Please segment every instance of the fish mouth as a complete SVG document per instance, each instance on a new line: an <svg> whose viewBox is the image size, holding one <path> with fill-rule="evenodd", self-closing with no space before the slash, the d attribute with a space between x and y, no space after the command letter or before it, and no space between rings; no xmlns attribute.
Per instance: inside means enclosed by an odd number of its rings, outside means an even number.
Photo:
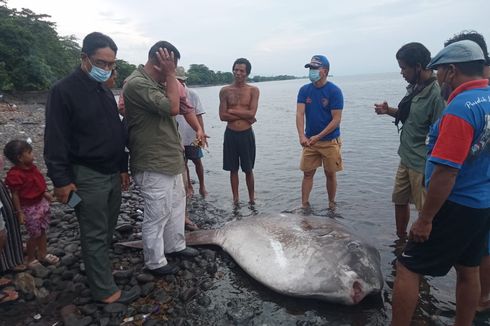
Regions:
<svg viewBox="0 0 490 326"><path fill-rule="evenodd" d="M356 304L357 304L363 300L366 295L363 289L363 288L362 284L358 281L354 281L352 286L351 297L353 303Z"/></svg>

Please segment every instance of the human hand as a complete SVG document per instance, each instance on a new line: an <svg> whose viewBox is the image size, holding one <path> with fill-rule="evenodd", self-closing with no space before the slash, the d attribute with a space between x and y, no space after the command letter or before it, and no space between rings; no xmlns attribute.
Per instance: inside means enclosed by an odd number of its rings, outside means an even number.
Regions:
<svg viewBox="0 0 490 326"><path fill-rule="evenodd" d="M389 107L387 102L385 100L383 103L375 104L374 105L375 112L379 115L384 114L388 114L389 111Z"/></svg>
<svg viewBox="0 0 490 326"><path fill-rule="evenodd" d="M319 135L315 135L309 138L309 146L311 146L315 144L320 140L320 136Z"/></svg>
<svg viewBox="0 0 490 326"><path fill-rule="evenodd" d="M299 136L299 141L301 145L301 146L306 147L310 146L309 145L310 140L303 134Z"/></svg>
<svg viewBox="0 0 490 326"><path fill-rule="evenodd" d="M25 222L25 215L23 211L21 210L17 212L17 217L20 224L24 224Z"/></svg>
<svg viewBox="0 0 490 326"><path fill-rule="evenodd" d="M154 68L158 71L165 77L167 77L173 75L175 76L176 71L175 73L176 68L175 59L173 51L169 51L165 48L159 48L156 54L158 62L158 65L154 65Z"/></svg>
<svg viewBox="0 0 490 326"><path fill-rule="evenodd" d="M55 187L54 190L55 197L57 198L59 202L65 204L68 202L70 192L78 190L74 183L71 183L67 185L62 187Z"/></svg>
<svg viewBox="0 0 490 326"><path fill-rule="evenodd" d="M44 198L50 202L51 204L54 200L54 197L53 196L50 192L46 191L44 194Z"/></svg>
<svg viewBox="0 0 490 326"><path fill-rule="evenodd" d="M196 133L196 138L194 142L193 143L197 146L201 147L202 148L208 147L207 137L208 138L210 137L206 134L204 132L202 129L199 129Z"/></svg>
<svg viewBox="0 0 490 326"><path fill-rule="evenodd" d="M130 179L129 174L126 172L122 172L121 174L120 172L121 184L121 188L123 191L127 191L129 189L129 185Z"/></svg>
<svg viewBox="0 0 490 326"><path fill-rule="evenodd" d="M415 242L417 242L421 243L427 241L430 235L432 228L432 222L422 218L419 216L415 222L413 223L409 233L409 239Z"/></svg>
<svg viewBox="0 0 490 326"><path fill-rule="evenodd" d="M7 232L5 228L1 230L0 231L0 253L1 253L6 243L7 239Z"/></svg>

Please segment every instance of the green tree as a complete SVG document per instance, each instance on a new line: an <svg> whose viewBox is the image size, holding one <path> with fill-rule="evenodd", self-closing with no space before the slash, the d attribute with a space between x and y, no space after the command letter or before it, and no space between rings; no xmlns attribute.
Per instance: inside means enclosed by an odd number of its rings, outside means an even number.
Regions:
<svg viewBox="0 0 490 326"><path fill-rule="evenodd" d="M7 8L7 1L0 0L0 74L5 77L0 83L0 90L42 90L48 88L52 83L68 74L79 62L80 49L73 36L67 37L59 37L55 29L55 24L46 20L51 16L36 14L30 10L25 8L19 11Z"/></svg>
<svg viewBox="0 0 490 326"><path fill-rule="evenodd" d="M117 70L118 76L116 82L116 88L122 88L124 81L136 68L136 66L125 61L126 60L119 59L117 61L116 59Z"/></svg>

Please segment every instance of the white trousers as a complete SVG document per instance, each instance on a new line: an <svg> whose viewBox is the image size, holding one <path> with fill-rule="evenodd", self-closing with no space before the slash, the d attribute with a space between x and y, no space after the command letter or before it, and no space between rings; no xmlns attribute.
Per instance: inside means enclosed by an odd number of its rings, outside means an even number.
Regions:
<svg viewBox="0 0 490 326"><path fill-rule="evenodd" d="M185 195L182 174L173 176L152 172L140 172L133 176L136 183L140 188L142 197L144 198L144 216L142 226L143 252L146 268L155 269L167 265L165 253L170 253L182 250L186 248L184 231L185 223Z"/></svg>

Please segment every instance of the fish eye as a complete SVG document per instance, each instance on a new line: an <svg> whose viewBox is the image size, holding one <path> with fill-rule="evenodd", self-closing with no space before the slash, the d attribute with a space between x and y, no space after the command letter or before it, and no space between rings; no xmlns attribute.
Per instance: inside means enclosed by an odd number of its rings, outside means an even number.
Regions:
<svg viewBox="0 0 490 326"><path fill-rule="evenodd" d="M360 248L360 243L356 241L352 241L347 244L348 249L351 250L355 250Z"/></svg>

